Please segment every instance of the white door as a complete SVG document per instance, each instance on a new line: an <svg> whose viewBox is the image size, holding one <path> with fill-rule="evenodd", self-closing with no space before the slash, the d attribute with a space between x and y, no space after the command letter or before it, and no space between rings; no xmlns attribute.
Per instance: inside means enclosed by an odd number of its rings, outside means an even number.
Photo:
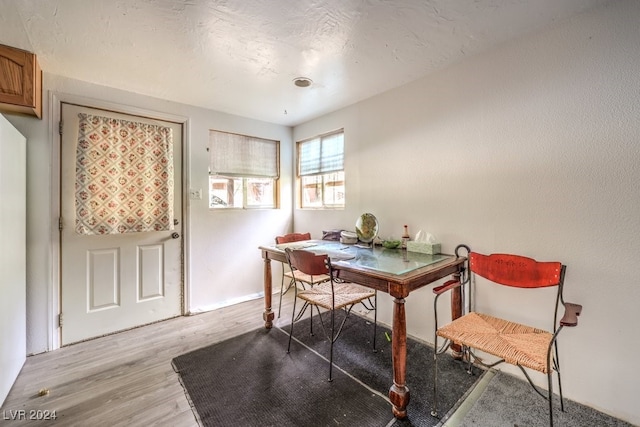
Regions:
<svg viewBox="0 0 640 427"><path fill-rule="evenodd" d="M62 128L61 147L61 344L64 345L177 316L182 315L182 191L182 125L62 103L61 108ZM83 113L141 123L171 127L173 138L174 179L174 230L98 235L77 234L75 224L76 149L78 141L79 113Z"/></svg>

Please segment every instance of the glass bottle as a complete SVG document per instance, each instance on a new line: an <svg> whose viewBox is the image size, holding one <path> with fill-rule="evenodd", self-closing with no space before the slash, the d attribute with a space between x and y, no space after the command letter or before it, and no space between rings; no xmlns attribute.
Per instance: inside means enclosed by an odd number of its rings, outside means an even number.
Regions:
<svg viewBox="0 0 640 427"><path fill-rule="evenodd" d="M404 249L406 249L407 245L407 243L410 239L410 236L408 230L408 225L404 225L404 231L401 239L402 241L402 245L400 246Z"/></svg>

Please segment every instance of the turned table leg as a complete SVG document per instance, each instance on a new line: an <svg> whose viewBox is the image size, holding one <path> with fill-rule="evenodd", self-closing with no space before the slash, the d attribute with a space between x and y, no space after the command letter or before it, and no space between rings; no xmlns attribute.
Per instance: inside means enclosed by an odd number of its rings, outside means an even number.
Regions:
<svg viewBox="0 0 640 427"><path fill-rule="evenodd" d="M264 292L265 310L263 314L263 318L265 322L265 328L270 329L273 324L274 314L272 310L272 279L271 264L270 259L266 258L264 260L264 276L263 280L264 284Z"/></svg>
<svg viewBox="0 0 640 427"><path fill-rule="evenodd" d="M407 416L407 408L410 398L410 394L409 389L406 385L406 366L407 344L406 325L405 302L404 298L396 298L394 300L394 308L392 330L392 350L393 372L393 384L389 391L389 397L393 406L393 413L396 418L402 419Z"/></svg>

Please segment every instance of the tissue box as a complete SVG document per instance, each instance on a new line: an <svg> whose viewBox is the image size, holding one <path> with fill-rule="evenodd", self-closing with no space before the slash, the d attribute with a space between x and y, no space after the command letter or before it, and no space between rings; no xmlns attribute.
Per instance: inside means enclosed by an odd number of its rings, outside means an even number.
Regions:
<svg viewBox="0 0 640 427"><path fill-rule="evenodd" d="M427 254L440 254L441 248L441 243L432 243L434 244L413 241L409 241L407 244L407 251L416 252Z"/></svg>

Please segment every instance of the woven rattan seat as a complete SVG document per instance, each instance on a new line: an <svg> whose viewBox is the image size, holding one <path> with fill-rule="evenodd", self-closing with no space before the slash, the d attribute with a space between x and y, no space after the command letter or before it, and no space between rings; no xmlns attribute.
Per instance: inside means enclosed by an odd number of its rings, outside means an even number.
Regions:
<svg viewBox="0 0 640 427"><path fill-rule="evenodd" d="M312 304L319 306L328 310L335 309L340 309L374 296L375 292L356 284L350 283L342 283L338 282L333 284L333 293L331 283L323 283L315 286L309 290L299 291L297 295L300 299L307 301Z"/></svg>
<svg viewBox="0 0 640 427"><path fill-rule="evenodd" d="M547 351L553 335L546 331L495 317L481 313L472 312L443 327L439 328L437 334L441 337L504 359L507 363L524 366L544 373L548 373L547 360Z"/></svg>

